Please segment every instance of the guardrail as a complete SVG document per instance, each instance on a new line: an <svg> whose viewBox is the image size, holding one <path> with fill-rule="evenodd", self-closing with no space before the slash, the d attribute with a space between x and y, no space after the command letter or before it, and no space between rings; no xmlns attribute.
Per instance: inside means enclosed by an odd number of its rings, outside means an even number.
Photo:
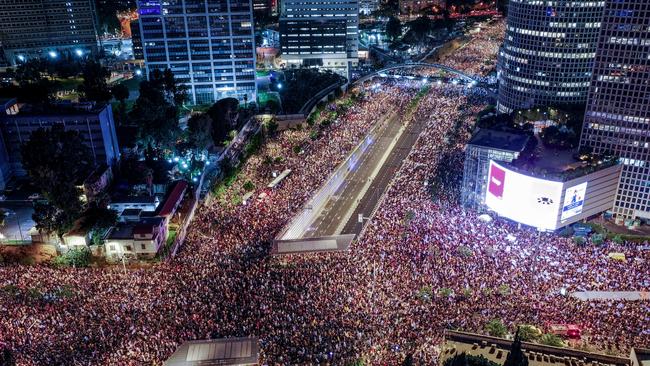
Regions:
<svg viewBox="0 0 650 366"><path fill-rule="evenodd" d="M315 215L317 215L326 203L329 197L338 189L353 166L357 163L359 158L372 142L371 137L376 129L383 125L391 117L388 115L371 129L344 161L340 163L317 192L311 198L280 232L276 237L276 240L298 239L300 235L313 220Z"/></svg>
<svg viewBox="0 0 650 366"><path fill-rule="evenodd" d="M339 81L323 89L307 101L300 110L298 114L302 114L306 116L311 113L316 104L332 92L339 88L343 87L347 84L347 80L343 81Z"/></svg>

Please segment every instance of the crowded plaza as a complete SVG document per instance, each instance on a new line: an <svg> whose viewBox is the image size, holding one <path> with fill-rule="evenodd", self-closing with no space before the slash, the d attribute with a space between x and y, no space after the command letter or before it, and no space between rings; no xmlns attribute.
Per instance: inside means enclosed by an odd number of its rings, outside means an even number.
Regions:
<svg viewBox="0 0 650 366"><path fill-rule="evenodd" d="M417 365L435 364L445 328L484 333L487 322L499 318L513 333L521 323L543 327L549 323L580 324L590 347L598 351L627 355L631 346L650 346L650 304L646 301L581 301L566 294L584 290L650 291L650 253L630 243L578 246L569 239L520 227L496 218L490 222L479 221L479 213L463 210L458 203L458 186L439 179L438 168L462 171L462 151L471 134L477 113L488 104L487 96L477 88L417 80L378 78L352 89L345 97L354 101L344 109L332 101L312 126L283 130L267 137L259 152L246 161L233 184L220 196L207 201L198 210L183 247L174 259L142 267L58 268L47 265L0 264L0 345L13 353L18 365L160 365L186 340L232 337L259 337L261 365L401 365L409 354ZM372 219L346 252L276 256L268 255L274 238L383 115L395 112L399 123L425 122L425 129L384 194ZM491 44L499 29L477 34L477 45L470 44L448 60L453 66L473 74L482 70L470 56L476 52L497 53ZM266 187L276 173L289 169L293 172L273 190ZM247 181L254 185L254 198L242 203ZM624 253L627 261L613 261L606 255L613 251ZM325 126L328 111L337 111L335 119Z"/></svg>

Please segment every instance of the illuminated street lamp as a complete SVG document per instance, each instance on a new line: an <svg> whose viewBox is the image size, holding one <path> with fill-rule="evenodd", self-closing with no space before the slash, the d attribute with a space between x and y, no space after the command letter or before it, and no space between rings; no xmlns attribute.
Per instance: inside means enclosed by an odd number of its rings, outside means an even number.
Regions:
<svg viewBox="0 0 650 366"><path fill-rule="evenodd" d="M48 52L49 57L53 59L57 58L58 57L58 53L55 51L52 50Z"/></svg>
<svg viewBox="0 0 650 366"><path fill-rule="evenodd" d="M76 55L80 57L83 56L84 52L82 51L84 50L78 49L75 50Z"/></svg>

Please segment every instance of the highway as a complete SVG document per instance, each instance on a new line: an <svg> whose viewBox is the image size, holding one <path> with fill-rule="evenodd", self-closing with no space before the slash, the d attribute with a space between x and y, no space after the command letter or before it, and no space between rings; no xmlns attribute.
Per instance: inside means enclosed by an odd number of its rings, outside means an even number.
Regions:
<svg viewBox="0 0 650 366"><path fill-rule="evenodd" d="M344 234L360 234L364 224L358 222L359 214L366 218L372 215L378 204L380 199L411 150L424 126L424 121L415 121L404 128L399 116L392 116L372 134L373 144L362 156L353 170L346 176L345 180L338 189L329 199L323 208L306 230L303 237L310 238Z"/></svg>
<svg viewBox="0 0 650 366"><path fill-rule="evenodd" d="M373 177L381 166L392 146L401 132L402 125L395 114L384 120L371 134L372 143L361 156L338 189L332 194L321 211L307 229L304 237L319 237L340 234L343 223L347 221L361 199L363 194L371 184Z"/></svg>

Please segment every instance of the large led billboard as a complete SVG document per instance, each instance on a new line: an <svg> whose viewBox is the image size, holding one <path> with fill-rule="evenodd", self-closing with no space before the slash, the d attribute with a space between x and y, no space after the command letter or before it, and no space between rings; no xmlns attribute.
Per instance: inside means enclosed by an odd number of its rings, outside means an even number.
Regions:
<svg viewBox="0 0 650 366"><path fill-rule="evenodd" d="M588 182L583 182L583 183L570 187L565 190L564 200L562 208L561 219L562 222L581 213L583 209Z"/></svg>
<svg viewBox="0 0 650 366"><path fill-rule="evenodd" d="M485 204L492 210L502 216L523 224L535 227L541 230L553 230L557 229L557 224L563 185L561 182L550 181L532 177L509 170L491 160L489 170Z"/></svg>

